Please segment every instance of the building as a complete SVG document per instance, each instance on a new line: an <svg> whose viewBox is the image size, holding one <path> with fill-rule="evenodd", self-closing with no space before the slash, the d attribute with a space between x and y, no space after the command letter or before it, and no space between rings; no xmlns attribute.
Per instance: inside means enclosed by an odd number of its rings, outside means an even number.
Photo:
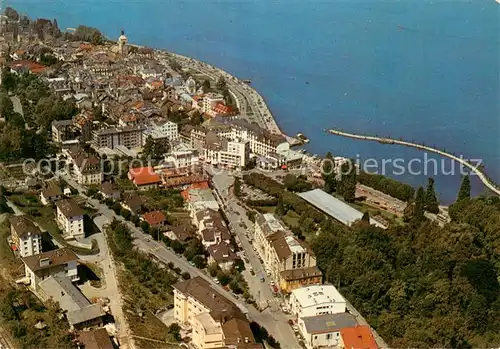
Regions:
<svg viewBox="0 0 500 349"><path fill-rule="evenodd" d="M292 291L289 299L291 312L298 317L308 317L329 314L336 314L346 312L346 301L333 285L326 284L322 285L314 285L298 288Z"/></svg>
<svg viewBox="0 0 500 349"><path fill-rule="evenodd" d="M213 263L217 263L217 264L222 270L229 271L233 266L238 257L229 243L223 241L217 244L211 245L207 248L208 255L209 253L208 260L209 264Z"/></svg>
<svg viewBox="0 0 500 349"><path fill-rule="evenodd" d="M134 214L137 214L142 211L144 202L143 201L141 197L135 194L131 193L125 195L123 200L121 204L122 207L130 211Z"/></svg>
<svg viewBox="0 0 500 349"><path fill-rule="evenodd" d="M372 332L368 326L362 325L357 325L354 327L341 328L340 333L341 340L339 348L342 349L350 349L354 348L367 349L378 349L378 346L376 342Z"/></svg>
<svg viewBox="0 0 500 349"><path fill-rule="evenodd" d="M186 195L188 204L188 208L190 212L191 217L193 218L193 222L195 226L199 226L200 222L197 216L197 213L204 210L209 209L217 212L219 209L219 204L212 192L212 190L208 188L203 188L201 189L190 189L186 190Z"/></svg>
<svg viewBox="0 0 500 349"><path fill-rule="evenodd" d="M209 92L209 93L204 94L202 97L201 105L200 109L202 113L210 114L212 110L216 105L220 103L224 104L224 96L221 95L216 93ZM200 103L197 104L200 105Z"/></svg>
<svg viewBox="0 0 500 349"><path fill-rule="evenodd" d="M64 199L56 202L56 220L58 225L63 232L66 239L81 239L85 237L84 226L84 212L82 208L72 199Z"/></svg>
<svg viewBox="0 0 500 349"><path fill-rule="evenodd" d="M162 182L161 178L150 165L146 167L130 168L129 170L128 177L138 189L143 190L147 190L157 188Z"/></svg>
<svg viewBox="0 0 500 349"><path fill-rule="evenodd" d="M215 132L208 132L206 136L205 143L203 148L204 152L203 158L205 162L217 166L219 165L234 168L241 168L246 166L249 160L250 152L250 142L242 139L232 139L232 140L218 136Z"/></svg>
<svg viewBox="0 0 500 349"><path fill-rule="evenodd" d="M82 150L75 147L70 149L67 153L69 156L72 163L72 176L76 179L77 183L84 185L100 185L103 179L103 174L102 172L100 159L94 154L89 154Z"/></svg>
<svg viewBox="0 0 500 349"><path fill-rule="evenodd" d="M130 149L142 147L144 143L143 134L145 127L141 125L128 125L130 126L116 127L111 127L92 131L92 144L97 148L102 148L106 147L112 149L118 146L123 146Z"/></svg>
<svg viewBox="0 0 500 349"><path fill-rule="evenodd" d="M62 198L63 197L63 193L60 187L55 183L49 183L46 187L41 190L40 194L40 198L43 205L49 205Z"/></svg>
<svg viewBox="0 0 500 349"><path fill-rule="evenodd" d="M165 154L165 163L171 163L173 168L180 169L194 169L198 166L199 162L199 157L197 151L193 147L181 142L179 142L171 145L170 153Z"/></svg>
<svg viewBox="0 0 500 349"><path fill-rule="evenodd" d="M83 331L78 333L77 342L78 340L78 349L114 349L113 343L110 338L105 328L100 328L88 331Z"/></svg>
<svg viewBox="0 0 500 349"><path fill-rule="evenodd" d="M341 313L339 314L330 314L308 317L299 318L297 323L300 332L304 340L305 346L309 349L314 349L323 347L332 348L338 348L342 342L340 334L342 329L355 326L357 325L356 317L348 313Z"/></svg>
<svg viewBox="0 0 500 349"><path fill-rule="evenodd" d="M68 278L72 281L78 281L77 265L78 257L68 248L63 248L39 254L21 258L25 266L25 276L27 282L33 290L37 290L40 282L51 276L58 275Z"/></svg>
<svg viewBox="0 0 500 349"><path fill-rule="evenodd" d="M194 347L202 349L207 348L260 348L256 343L245 315L240 308L226 298L211 287L209 283L200 277L197 277L192 279L180 282L174 285L174 318L183 328L192 330L192 343Z"/></svg>
<svg viewBox="0 0 500 349"><path fill-rule="evenodd" d="M167 220L163 212L159 211L154 211L146 213L142 216L142 217L144 221L148 222L148 224L152 227L157 228L165 226Z"/></svg>
<svg viewBox="0 0 500 349"><path fill-rule="evenodd" d="M179 137L178 129L178 125L171 121L164 120L162 121L151 121L146 127L143 132L143 146L146 142L146 140L150 135L153 140L162 142L169 143L178 139Z"/></svg>
<svg viewBox="0 0 500 349"><path fill-rule="evenodd" d="M316 284L321 284L322 280L322 273L316 265L316 257L306 244L293 236L291 232L285 228L273 214L257 214L255 221L255 228L254 243L265 265L267 271L275 281L279 284L282 291L286 292L290 292L299 287Z"/></svg>
<svg viewBox="0 0 500 349"><path fill-rule="evenodd" d="M361 219L364 214L342 201L336 198L320 189L315 189L302 193L298 193L298 195L310 204L336 220L348 226L350 226ZM386 229L386 227L370 217L370 224Z"/></svg>
<svg viewBox="0 0 500 349"><path fill-rule="evenodd" d="M52 141L56 143L62 143L69 140L75 140L78 135L72 119L69 120L56 120L51 123L51 129Z"/></svg>
<svg viewBox="0 0 500 349"><path fill-rule="evenodd" d="M11 234L12 242L21 257L25 257L42 253L42 245L41 232L38 226L26 216L14 216L9 218L11 229Z"/></svg>
<svg viewBox="0 0 500 349"><path fill-rule="evenodd" d="M58 303L60 307L65 313L67 319L72 329L81 329L96 326L101 326L103 323L103 318L105 314L100 304L92 304L80 291L72 282L69 278L57 274L48 277L40 282L37 292L41 299L46 301L50 299Z"/></svg>
<svg viewBox="0 0 500 349"><path fill-rule="evenodd" d="M105 182L101 184L101 187L99 191L102 195L104 198L108 198L116 200L119 200L121 195L120 191L116 188L114 184L110 182Z"/></svg>

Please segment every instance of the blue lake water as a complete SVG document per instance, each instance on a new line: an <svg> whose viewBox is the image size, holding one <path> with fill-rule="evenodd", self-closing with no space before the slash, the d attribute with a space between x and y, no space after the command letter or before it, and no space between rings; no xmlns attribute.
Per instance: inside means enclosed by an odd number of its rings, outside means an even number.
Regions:
<svg viewBox="0 0 500 349"><path fill-rule="evenodd" d="M420 141L462 154L467 158L482 159L488 175L500 182L500 6L492 0L476 1L429 1L419 0L397 1L296 1L240 0L210 1L90 0L86 1L30 0L10 0L9 5L32 17L57 18L60 28L73 27L82 24L98 27L109 37L117 37L121 28L125 29L129 41L180 53L214 64L241 78L250 78L254 87L264 96L283 131L292 135L300 131L312 139L308 150L317 154L331 153L351 157L382 159L423 159L424 153L412 149L346 139L326 135L322 129L333 127L357 133L368 133ZM434 177L441 202L448 203L454 200L461 176L440 174ZM427 175L405 174L394 177L416 186L425 184ZM473 188L475 195L483 192L483 186L474 178ZM413 173L419 172L418 162L413 161ZM445 171L450 172L451 162L445 161ZM427 173L433 175L433 165L429 164ZM391 166L386 166L387 174L391 175Z"/></svg>

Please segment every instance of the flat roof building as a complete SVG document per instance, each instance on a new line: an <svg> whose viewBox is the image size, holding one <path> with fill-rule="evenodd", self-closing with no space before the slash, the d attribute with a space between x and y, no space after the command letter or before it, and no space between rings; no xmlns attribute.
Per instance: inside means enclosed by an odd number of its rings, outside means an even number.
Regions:
<svg viewBox="0 0 500 349"><path fill-rule="evenodd" d="M346 301L336 288L333 285L325 284L323 285L314 285L298 288L292 291L290 298L290 304L292 313L299 317L307 317L328 314L344 313L346 310Z"/></svg>
<svg viewBox="0 0 500 349"><path fill-rule="evenodd" d="M340 222L350 227L356 220L361 220L363 213L359 211L342 201L332 196L320 189L316 189L302 193L298 193L298 195L310 204ZM371 224L381 228L386 228L385 226L373 219L369 219Z"/></svg>

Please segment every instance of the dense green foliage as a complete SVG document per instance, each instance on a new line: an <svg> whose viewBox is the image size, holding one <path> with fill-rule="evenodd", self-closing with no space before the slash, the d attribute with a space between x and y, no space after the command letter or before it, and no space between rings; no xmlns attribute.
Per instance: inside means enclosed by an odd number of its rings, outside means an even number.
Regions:
<svg viewBox="0 0 500 349"><path fill-rule="evenodd" d="M159 160L163 159L164 154L168 152L169 150L168 144L162 140L156 140L151 137L153 136L147 136L142 152L144 158L146 159Z"/></svg>
<svg viewBox="0 0 500 349"><path fill-rule="evenodd" d="M500 344L500 304L498 276L500 241L500 208L486 200L473 200L457 203L449 210L456 222L442 228L427 221L402 227L393 227L386 231L361 223L352 230L333 225L323 228L311 245L316 254L320 268L324 271L327 280L335 284L340 283L341 293L364 315L391 347L445 347L456 348L491 347Z"/></svg>
<svg viewBox="0 0 500 349"><path fill-rule="evenodd" d="M468 200L470 199L471 195L471 188L470 177L467 175L463 177L461 185L458 192L457 201Z"/></svg>
<svg viewBox="0 0 500 349"><path fill-rule="evenodd" d="M0 161L11 161L23 158L31 158L38 159L47 157L53 153L53 147L49 144L48 131L53 120L70 119L78 111L73 100L64 101L59 97L53 94L43 82L36 76L31 74L15 75L4 69L2 73L2 90L12 92L17 95L22 105L24 116L14 111L13 103L5 92L0 92L0 113L6 122L0 125Z"/></svg>
<svg viewBox="0 0 500 349"><path fill-rule="evenodd" d="M50 302L46 302L46 306L42 305L28 290L20 290L8 287L0 289L0 311L3 327L9 330L14 340L18 342L20 347L28 349L45 348L59 348L64 349L77 348L72 339L67 321L64 317L60 317L61 311L57 304ZM39 321L47 327L41 329L34 328Z"/></svg>
<svg viewBox="0 0 500 349"><path fill-rule="evenodd" d="M311 206L296 194L289 191L285 191L283 185L264 175L259 173L252 173L250 174L245 174L243 177L244 182L263 191L276 198L281 198L286 211L291 210L297 213L299 216L302 215L317 223L322 222L325 218L324 214Z"/></svg>
<svg viewBox="0 0 500 349"><path fill-rule="evenodd" d="M326 155L321 167L322 171L322 177L324 181L324 191L328 193L332 193L336 190L337 184L337 180L335 172L335 165L334 161L333 156L329 151Z"/></svg>
<svg viewBox="0 0 500 349"><path fill-rule="evenodd" d="M286 189L290 191L297 192L303 192L308 191L312 189L312 184L306 180L308 179L303 176L298 176L298 177L292 174L288 174L283 178L283 183Z"/></svg>
<svg viewBox="0 0 500 349"><path fill-rule="evenodd" d="M97 29L96 28L88 27L83 25L79 25L76 29L76 30L72 35L72 37L76 40L86 41L91 43L95 45L99 45L103 44L105 39L101 32Z"/></svg>
<svg viewBox="0 0 500 349"><path fill-rule="evenodd" d="M350 160L341 165L341 169L340 173L341 173L340 179L337 183L337 190L336 188L337 193L343 197L345 201L350 202L355 202L355 197L357 178L357 173L356 175L357 170L353 162Z"/></svg>
<svg viewBox="0 0 500 349"><path fill-rule="evenodd" d="M407 201L413 198L415 194L414 188L407 184L402 183L382 175L372 174L363 171L359 171L357 178L358 182L387 194L400 200Z"/></svg>
<svg viewBox="0 0 500 349"><path fill-rule="evenodd" d="M424 207L426 211L436 214L439 213L439 202L438 202L434 187L434 180L431 178L428 179L428 184L426 190L424 203Z"/></svg>

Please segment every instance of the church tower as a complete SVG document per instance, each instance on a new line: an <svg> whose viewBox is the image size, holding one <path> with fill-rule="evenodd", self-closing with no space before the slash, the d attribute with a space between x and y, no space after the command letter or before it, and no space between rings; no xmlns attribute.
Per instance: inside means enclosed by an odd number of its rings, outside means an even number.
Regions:
<svg viewBox="0 0 500 349"><path fill-rule="evenodd" d="M121 34L118 40L119 51L122 56L126 55L127 51L127 45L128 41L127 36L126 38L123 28L121 31Z"/></svg>

